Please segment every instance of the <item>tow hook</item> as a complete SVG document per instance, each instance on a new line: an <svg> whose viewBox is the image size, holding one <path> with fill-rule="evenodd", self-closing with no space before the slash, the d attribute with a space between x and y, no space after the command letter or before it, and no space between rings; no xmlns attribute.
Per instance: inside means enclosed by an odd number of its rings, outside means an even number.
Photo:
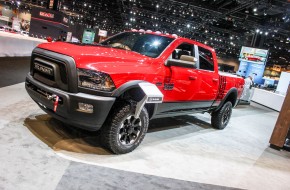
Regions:
<svg viewBox="0 0 290 190"><path fill-rule="evenodd" d="M60 99L58 98L60 97L54 94L52 95L48 95L47 98L48 100L52 100L54 102L54 106L53 111L56 112L59 102Z"/></svg>

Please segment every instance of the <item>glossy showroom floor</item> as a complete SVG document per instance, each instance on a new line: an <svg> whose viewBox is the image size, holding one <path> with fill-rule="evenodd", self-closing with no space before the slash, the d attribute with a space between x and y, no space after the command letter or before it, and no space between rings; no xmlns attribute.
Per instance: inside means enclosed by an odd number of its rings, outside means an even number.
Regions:
<svg viewBox="0 0 290 190"><path fill-rule="evenodd" d="M224 130L220 131L211 128L209 124L209 114L199 114L192 116L185 116L151 121L150 130L141 146L132 153L125 155L112 155L101 148L98 144L98 137L93 134L83 131L70 128L44 114L28 96L24 88L24 83L17 84L0 88L0 189L50 190L57 189L203 189L231 189L235 188L250 189L290 189L290 152L278 151L268 148L268 142L274 126L278 113L253 104L249 106L241 106L235 109L229 126Z"/></svg>

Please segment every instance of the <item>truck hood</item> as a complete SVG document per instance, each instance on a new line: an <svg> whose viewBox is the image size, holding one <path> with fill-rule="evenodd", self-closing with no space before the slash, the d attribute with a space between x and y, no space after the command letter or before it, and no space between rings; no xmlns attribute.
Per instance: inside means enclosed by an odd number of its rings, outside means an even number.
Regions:
<svg viewBox="0 0 290 190"><path fill-rule="evenodd" d="M148 66L148 64L151 64L153 58L148 57L143 55L136 52L104 46L98 45L89 45L77 44L61 42L55 42L51 43L45 43L38 45L38 47L44 49L58 53L70 56L75 60L77 68L83 68L97 70L101 70L110 73L110 69L109 68L113 67L117 67L119 68L124 66L142 67Z"/></svg>

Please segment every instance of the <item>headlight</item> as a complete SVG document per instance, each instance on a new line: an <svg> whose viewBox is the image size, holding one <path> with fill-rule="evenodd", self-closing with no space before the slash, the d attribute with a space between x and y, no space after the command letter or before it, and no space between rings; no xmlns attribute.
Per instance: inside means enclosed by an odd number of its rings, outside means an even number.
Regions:
<svg viewBox="0 0 290 190"><path fill-rule="evenodd" d="M85 69L77 69L78 77L78 86L81 87L97 90L106 91L113 91L115 88L115 86L112 80L108 74L96 71L93 71Z"/></svg>

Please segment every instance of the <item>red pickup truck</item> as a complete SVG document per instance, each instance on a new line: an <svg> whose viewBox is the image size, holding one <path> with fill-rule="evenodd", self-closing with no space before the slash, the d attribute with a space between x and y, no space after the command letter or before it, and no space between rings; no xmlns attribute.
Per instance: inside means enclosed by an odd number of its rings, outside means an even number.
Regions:
<svg viewBox="0 0 290 190"><path fill-rule="evenodd" d="M232 108L236 105L243 90L244 80L239 77L219 72L216 54L213 48L192 40L168 34L162 34L158 32L131 31L118 34L98 44L82 44L58 42L40 44L32 53L31 62L31 69L26 79L26 90L34 101L48 114L57 119L74 126L93 131L100 130L100 138L104 147L116 154L128 153L135 149L142 141L147 131L150 119L206 112L210 113L212 117L211 122L213 127L220 129L225 128L229 122L232 112Z"/></svg>

